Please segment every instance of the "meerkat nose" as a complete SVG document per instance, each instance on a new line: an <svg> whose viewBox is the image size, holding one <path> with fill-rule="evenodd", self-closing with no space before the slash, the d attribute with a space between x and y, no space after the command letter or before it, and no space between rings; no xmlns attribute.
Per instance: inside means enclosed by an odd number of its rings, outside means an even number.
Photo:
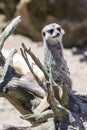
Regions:
<svg viewBox="0 0 87 130"><path fill-rule="evenodd" d="M60 33L55 34L58 36L60 36Z"/></svg>
<svg viewBox="0 0 87 130"><path fill-rule="evenodd" d="M59 35L61 34L57 32L55 35L55 36L52 37L54 38L61 36Z"/></svg>
<svg viewBox="0 0 87 130"><path fill-rule="evenodd" d="M59 31L55 29L54 32L55 33L57 34L58 32Z"/></svg>

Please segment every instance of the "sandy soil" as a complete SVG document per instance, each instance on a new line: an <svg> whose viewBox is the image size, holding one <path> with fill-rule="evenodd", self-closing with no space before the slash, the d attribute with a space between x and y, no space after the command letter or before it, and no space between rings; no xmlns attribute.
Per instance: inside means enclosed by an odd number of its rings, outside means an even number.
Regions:
<svg viewBox="0 0 87 130"><path fill-rule="evenodd" d="M83 48L76 49L78 48L67 49L64 49L64 52L65 58L67 61L68 65L70 69L71 76L73 83L73 90L74 90L79 93L82 94L86 94L87 96L87 47ZM31 125L26 121L24 121L19 118L20 114L21 115L7 100L3 98L0 98L0 130L2 129L2 125L4 124L8 124L17 125L26 126ZM33 52L39 57L42 62L43 62L43 46L42 48L41 43L36 44L34 43L29 39L25 37L18 35L13 35L11 36L6 40L4 48L10 50L13 48L17 48L17 49L20 54L20 51L21 43L26 43L24 44L28 47L31 47Z"/></svg>

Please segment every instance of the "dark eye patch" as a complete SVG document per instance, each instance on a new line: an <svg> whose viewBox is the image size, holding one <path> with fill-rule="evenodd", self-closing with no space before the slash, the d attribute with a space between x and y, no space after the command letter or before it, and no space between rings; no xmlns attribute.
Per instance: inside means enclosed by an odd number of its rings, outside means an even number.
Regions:
<svg viewBox="0 0 87 130"><path fill-rule="evenodd" d="M61 28L59 27L56 29L60 32L61 32Z"/></svg>
<svg viewBox="0 0 87 130"><path fill-rule="evenodd" d="M42 33L45 38L45 32Z"/></svg>
<svg viewBox="0 0 87 130"><path fill-rule="evenodd" d="M48 33L53 34L54 30L55 29L52 29L48 30Z"/></svg>

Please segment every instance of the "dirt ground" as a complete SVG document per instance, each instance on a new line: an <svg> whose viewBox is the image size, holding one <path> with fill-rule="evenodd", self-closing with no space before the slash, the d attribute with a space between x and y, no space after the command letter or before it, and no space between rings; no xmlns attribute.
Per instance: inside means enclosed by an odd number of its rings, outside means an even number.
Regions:
<svg viewBox="0 0 87 130"><path fill-rule="evenodd" d="M78 49L74 47L75 48L69 49L64 49L64 54L65 58L67 61L67 63L70 69L71 78L73 83L73 90L74 90L79 93L82 94L83 94L87 95L87 47L82 48L78 48ZM30 125L30 123L19 118L20 114L21 115L7 100L3 98L0 98L0 130L2 129L2 125L5 124L7 124L19 126L26 126ZM24 44L28 47L31 47L33 52L38 56L42 63L43 61L43 47L42 47L40 42L36 44L30 40L30 39L20 35L13 35L11 36L6 40L4 48L10 50L13 48L17 48L17 49L20 54L20 51L21 43L26 43Z"/></svg>

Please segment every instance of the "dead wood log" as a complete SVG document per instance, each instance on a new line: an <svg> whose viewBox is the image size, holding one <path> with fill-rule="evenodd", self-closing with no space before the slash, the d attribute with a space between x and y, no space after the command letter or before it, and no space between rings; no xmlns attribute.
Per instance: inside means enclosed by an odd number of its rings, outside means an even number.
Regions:
<svg viewBox="0 0 87 130"><path fill-rule="evenodd" d="M18 111L20 111L23 116L20 118L30 121L33 125L34 126L25 128L27 127L21 128L23 127L10 126L6 126L2 129L7 130L12 130L10 129L17 130L42 130L40 129L47 130L72 130L78 129L81 130L86 130L83 124L87 118L87 97L85 96L76 95L71 91L69 92L65 86L62 86L62 87L55 83L47 73L44 68L44 67L40 62L38 58L32 53L30 49L27 49L22 43L22 47L21 51L24 58L29 68L33 74L37 82L37 83L33 80L28 77L19 74L15 72L12 62L13 62L13 57L17 50L13 49L7 59L4 58L1 52L2 48L3 48L4 42L9 35L13 32L16 27L21 21L21 17L19 16L13 20L1 34L0 37L0 97L4 97L10 101ZM46 84L44 84L34 72L28 61L27 54L29 54L36 64L42 71L44 74L46 80Z"/></svg>
<svg viewBox="0 0 87 130"><path fill-rule="evenodd" d="M13 49L10 53L7 59L4 58L1 52L2 49L4 45L4 42L8 37L14 30L21 21L21 17L19 16L15 18L7 27L1 34L0 37L0 97L4 97L14 105L22 114L26 114L33 113L34 109L39 105L41 101L44 97L45 95L45 91L34 81L28 77L17 74L12 66L13 64L13 57L16 52L17 52L16 49Z"/></svg>

